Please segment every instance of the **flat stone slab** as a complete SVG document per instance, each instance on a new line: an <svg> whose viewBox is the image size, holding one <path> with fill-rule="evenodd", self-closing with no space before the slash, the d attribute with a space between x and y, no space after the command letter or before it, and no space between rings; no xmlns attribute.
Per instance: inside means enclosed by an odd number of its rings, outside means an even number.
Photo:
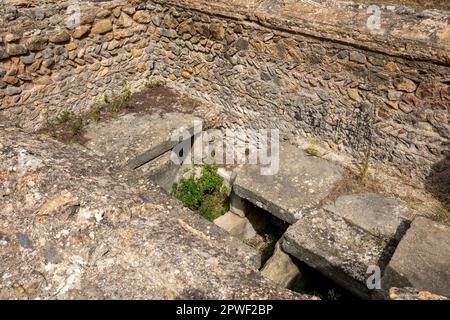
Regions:
<svg viewBox="0 0 450 320"><path fill-rule="evenodd" d="M246 165L239 169L233 188L234 192L239 196L268 211L275 216L291 224L295 223L301 216L303 212L318 207L321 203L332 191L337 185L341 179L344 171L341 167L334 163L320 158L307 155L304 151L291 144L286 143L282 143L280 147L280 160L278 173L274 175L261 175L259 166L255 165Z"/></svg>
<svg viewBox="0 0 450 320"><path fill-rule="evenodd" d="M341 217L323 209L317 209L306 214L298 221L288 228L282 239L281 245L284 251L309 265L359 297L368 299L372 294L365 283L370 275L366 273L370 266L379 266L382 271L385 258L385 244L378 238L350 223Z"/></svg>
<svg viewBox="0 0 450 320"><path fill-rule="evenodd" d="M423 217L417 217L413 221L410 227L398 245L396 250L385 271L382 281L382 285L385 289L392 287L413 287L421 290L425 290L435 294L450 297L450 227L435 222Z"/></svg>
<svg viewBox="0 0 450 320"><path fill-rule="evenodd" d="M277 286L262 277L252 263L253 250L214 225L185 208L176 200L155 189L147 191L145 199L135 187L120 181L117 174L127 168L106 168L101 160L86 149L60 143L44 136L34 136L16 129L0 130L0 175L2 179L0 209L0 299L313 299L307 295L299 295Z"/></svg>
<svg viewBox="0 0 450 320"><path fill-rule="evenodd" d="M172 139L172 134L178 130L180 131L187 130L192 136L194 128L194 121L201 121L201 119L190 114L175 112L155 112L150 114L132 113L125 114L105 122L89 124L86 129L85 136L88 140L85 146L111 162L117 166L127 166L133 169L138 167L170 150L179 143L177 139Z"/></svg>
<svg viewBox="0 0 450 320"><path fill-rule="evenodd" d="M146 163L135 170L140 176L149 179L158 185L164 190L169 193L171 192L173 184L175 181L181 166L173 162L171 158L172 151L169 151Z"/></svg>
<svg viewBox="0 0 450 320"><path fill-rule="evenodd" d="M408 226L408 221L403 217L407 216L410 209L398 199L388 198L372 193L366 193L368 194L350 195L341 196L332 203L324 206L325 209L344 218L348 221L370 232L370 233L399 241L405 232Z"/></svg>

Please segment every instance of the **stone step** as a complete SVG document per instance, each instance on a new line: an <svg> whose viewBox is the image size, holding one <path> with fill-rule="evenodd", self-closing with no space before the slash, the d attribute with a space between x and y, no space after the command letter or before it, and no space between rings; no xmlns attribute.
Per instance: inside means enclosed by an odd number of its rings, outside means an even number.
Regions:
<svg viewBox="0 0 450 320"><path fill-rule="evenodd" d="M377 237L362 229L350 223L343 218L324 209L317 209L303 215L301 219L288 228L282 239L282 248L286 252L320 272L354 294L362 298L370 298L372 294L366 283L368 279L373 273L367 273L370 267L379 266L381 272L386 264L391 252L389 245L384 242L382 238Z"/></svg>
<svg viewBox="0 0 450 320"><path fill-rule="evenodd" d="M9 191L0 202L0 218L2 225L0 232L2 262L0 266L0 299L255 299L316 299L312 296L295 294L264 279L254 267L253 250L214 225L181 206L179 202L156 189L148 192L148 200L143 199L138 189L119 181L118 177L104 167L104 163L85 149L59 143L47 137L31 135L18 129L0 130L0 171L5 173L3 182ZM14 189L14 185L19 179L24 182L23 187ZM36 195L24 202L30 194Z"/></svg>
<svg viewBox="0 0 450 320"><path fill-rule="evenodd" d="M88 139L85 146L111 162L116 166L127 166L134 169L154 159L175 147L180 142L176 139L171 139L176 130L189 132L189 137L192 136L194 128L194 121L201 121L201 119L193 115L176 112L156 112L151 114L128 113L105 122L91 124L86 129L85 137Z"/></svg>
<svg viewBox="0 0 450 320"><path fill-rule="evenodd" d="M172 191L172 186L176 179L180 169L180 165L171 160L172 150L165 153L141 166L135 170L139 177L143 177L152 181L158 185L164 190L169 193Z"/></svg>
<svg viewBox="0 0 450 320"><path fill-rule="evenodd" d="M101 156L107 159L115 166L127 166L134 169L154 159L175 147L179 142L179 135L185 134L182 140L190 139L194 133L194 126L199 126L199 130L213 126L219 126L220 107L200 99L166 87L156 89L138 93L132 96L134 109L126 110L128 112L98 123L92 123L87 126L84 135L87 140L85 146L91 149Z"/></svg>
<svg viewBox="0 0 450 320"><path fill-rule="evenodd" d="M409 226L409 221L405 217L409 216L411 211L404 203L397 199L384 197L373 193L365 193L367 194L349 195L345 195L341 196L333 202L323 207L327 210L344 218L348 221L375 235L384 237L387 239L394 239L397 243L404 234Z"/></svg>
<svg viewBox="0 0 450 320"><path fill-rule="evenodd" d="M450 227L441 224L419 216L413 220L412 224L398 245L396 250L386 269L382 279L382 286L387 289L391 287L412 287L422 290L430 291L434 294L450 297Z"/></svg>
<svg viewBox="0 0 450 320"><path fill-rule="evenodd" d="M287 143L282 143L280 147L280 155L279 170L277 174L273 175L261 175L260 168L258 165L246 165L239 169L233 187L234 192L239 196L246 199L281 219L291 224L295 223L302 215L301 214L319 206L324 199L330 194L339 183L342 178L344 172L343 168L332 162L320 158L307 155L305 152L297 147Z"/></svg>

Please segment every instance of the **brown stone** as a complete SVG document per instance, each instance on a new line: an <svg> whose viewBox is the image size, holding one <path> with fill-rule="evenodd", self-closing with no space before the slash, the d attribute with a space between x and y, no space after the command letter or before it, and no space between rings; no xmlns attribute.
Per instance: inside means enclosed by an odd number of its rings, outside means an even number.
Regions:
<svg viewBox="0 0 450 320"><path fill-rule="evenodd" d="M17 77L9 75L5 75L7 76L4 76L3 81L6 83L13 85L15 85L19 83L19 79Z"/></svg>
<svg viewBox="0 0 450 320"><path fill-rule="evenodd" d="M181 74L181 76L186 79L191 79L191 75L190 72L189 72L185 70L185 72L184 70Z"/></svg>
<svg viewBox="0 0 450 320"><path fill-rule="evenodd" d="M44 75L46 76L43 76L33 81L37 85L48 85L52 83L53 83L53 81L50 76Z"/></svg>
<svg viewBox="0 0 450 320"><path fill-rule="evenodd" d="M92 33L95 34L103 34L113 30L113 26L111 20L107 19L103 19L95 23L91 30Z"/></svg>
<svg viewBox="0 0 450 320"><path fill-rule="evenodd" d="M55 34L49 38L49 41L56 44L65 43L69 41L70 41L70 34L66 31L65 30Z"/></svg>
<svg viewBox="0 0 450 320"><path fill-rule="evenodd" d="M143 24L147 24L151 22L151 18L150 14L145 11L139 10L141 11L137 11L133 16L133 20L137 22L138 23Z"/></svg>
<svg viewBox="0 0 450 320"><path fill-rule="evenodd" d="M212 23L210 26L210 31L212 36L215 38L219 40L223 40L225 37L225 30L222 24L223 23L215 22L217 23Z"/></svg>
<svg viewBox="0 0 450 320"><path fill-rule="evenodd" d="M31 73L33 73L37 71L40 67L42 63L43 59L41 58L37 60L32 64L33 65L28 66L27 71Z"/></svg>
<svg viewBox="0 0 450 320"><path fill-rule="evenodd" d="M178 32L181 34L190 33L193 37L196 33L196 31L194 27L193 21L190 19L181 23L178 27Z"/></svg>
<svg viewBox="0 0 450 320"><path fill-rule="evenodd" d="M19 44L8 44L6 47L6 52L11 56L24 55L28 52L27 48L23 45Z"/></svg>
<svg viewBox="0 0 450 320"><path fill-rule="evenodd" d="M90 30L90 26L88 25L84 25L74 30L73 35L72 33L73 38L77 39L81 38L87 34Z"/></svg>
<svg viewBox="0 0 450 320"><path fill-rule="evenodd" d="M66 50L68 51L72 51L76 49L77 48L77 44L73 42L70 43L66 45L65 46Z"/></svg>
<svg viewBox="0 0 450 320"><path fill-rule="evenodd" d="M97 13L96 17L102 19L109 17L111 15L111 11L110 10L102 9Z"/></svg>
<svg viewBox="0 0 450 320"><path fill-rule="evenodd" d="M435 89L436 87L434 83L430 81L431 82L426 81L422 81L419 85L416 92L417 97L418 97L421 99L433 98L435 95Z"/></svg>
<svg viewBox="0 0 450 320"><path fill-rule="evenodd" d="M46 48L48 41L48 39L44 37L40 36L34 36L30 38L27 43L27 48L31 51L38 51L43 50Z"/></svg>
<svg viewBox="0 0 450 320"><path fill-rule="evenodd" d="M408 92L414 92L416 89L416 85L413 81L409 79L404 77L400 77L400 78L394 80L394 87L398 90Z"/></svg>
<svg viewBox="0 0 450 320"><path fill-rule="evenodd" d="M361 100L361 98L359 94L357 89L351 88L350 87L347 91L349 97L353 100L357 102L360 102Z"/></svg>
<svg viewBox="0 0 450 320"><path fill-rule="evenodd" d="M114 32L114 38L118 40L130 37L132 36L132 33L128 30L122 30Z"/></svg>

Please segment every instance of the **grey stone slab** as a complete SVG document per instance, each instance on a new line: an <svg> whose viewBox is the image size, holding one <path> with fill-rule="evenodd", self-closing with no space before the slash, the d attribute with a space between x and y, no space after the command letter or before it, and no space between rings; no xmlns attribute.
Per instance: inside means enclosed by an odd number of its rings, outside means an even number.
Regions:
<svg viewBox="0 0 450 320"><path fill-rule="evenodd" d="M372 193L366 193L368 194L350 195L341 196L332 203L328 204L324 208L344 218L350 222L376 235L380 235L392 239L399 241L405 232L408 226L408 220L404 218L411 210L403 203L399 199L388 198Z"/></svg>
<svg viewBox="0 0 450 320"><path fill-rule="evenodd" d="M278 173L274 175L261 175L260 168L258 165L246 165L239 169L233 188L234 192L239 196L268 211L279 218L291 224L296 222L302 214L304 212L319 206L324 199L328 196L337 185L342 178L343 173L343 169L335 163L316 157L309 156L302 150L297 147L287 143L283 143L280 147L280 160Z"/></svg>
<svg viewBox="0 0 450 320"><path fill-rule="evenodd" d="M450 227L435 222L423 217L417 217L413 221L410 227L398 245L396 250L385 271L382 281L382 285L385 289L392 287L412 287L422 290L426 290L439 295L450 297Z"/></svg>
<svg viewBox="0 0 450 320"><path fill-rule="evenodd" d="M127 168L106 168L103 161L86 149L71 145L65 145L44 136L34 136L16 129L0 130L0 170L6 193L0 202L0 250L1 254L0 273L0 299L313 299L308 295L299 295L277 286L262 277L252 263L253 251L218 227L183 207L179 202L156 189L148 190L145 198L134 186L124 183L118 175ZM19 160L25 154L34 158L41 166L20 165ZM21 246L21 240L16 237L17 232L23 234L33 243L34 250ZM49 245L54 246L54 252L47 253ZM19 188L14 187L19 179L23 185ZM49 257L56 263L48 263Z"/></svg>
<svg viewBox="0 0 450 320"><path fill-rule="evenodd" d="M169 151L150 161L136 169L137 173L141 176L149 179L154 182L158 185L164 190L169 193L171 192L172 186L175 181L177 176L180 169L180 165L175 163L171 158L172 151Z"/></svg>
<svg viewBox="0 0 450 320"><path fill-rule="evenodd" d="M105 122L91 124L86 128L85 136L88 140L85 146L118 166L128 166L133 169L138 167L168 151L178 144L178 140L172 140L172 134L178 130L187 130L192 136L194 125L194 121L200 121L202 120L194 115L177 112L157 112L150 114L145 114L131 113L123 115Z"/></svg>
<svg viewBox="0 0 450 320"><path fill-rule="evenodd" d="M323 209L317 209L306 214L300 220L288 228L282 239L282 248L286 252L309 265L359 297L364 298L370 298L372 293L368 288L366 282L371 273L367 273L369 266L379 266L381 271L385 262L385 252L386 244L364 230L350 223L341 217Z"/></svg>

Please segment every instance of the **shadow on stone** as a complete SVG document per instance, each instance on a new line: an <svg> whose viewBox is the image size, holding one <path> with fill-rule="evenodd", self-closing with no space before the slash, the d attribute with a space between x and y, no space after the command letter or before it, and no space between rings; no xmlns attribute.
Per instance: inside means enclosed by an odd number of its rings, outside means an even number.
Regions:
<svg viewBox="0 0 450 320"><path fill-rule="evenodd" d="M434 164L431 168L431 172L426 178L425 188L437 198L438 198L447 210L450 211L450 155L447 155L447 157Z"/></svg>

